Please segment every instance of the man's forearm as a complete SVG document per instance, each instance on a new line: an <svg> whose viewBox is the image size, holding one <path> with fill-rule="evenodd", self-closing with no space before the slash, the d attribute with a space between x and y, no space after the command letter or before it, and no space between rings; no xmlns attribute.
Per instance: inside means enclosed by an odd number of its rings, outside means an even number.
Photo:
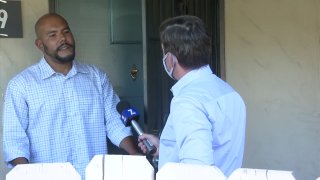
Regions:
<svg viewBox="0 0 320 180"><path fill-rule="evenodd" d="M119 146L120 146L120 148L124 149L128 154L132 155L141 154L141 152L140 154L137 147L138 146L134 144L135 140L134 142L133 136L129 136L125 138L121 141L121 142Z"/></svg>
<svg viewBox="0 0 320 180"><path fill-rule="evenodd" d="M10 162L13 166L15 166L19 164L28 164L29 163L27 159L23 157L19 157L15 159Z"/></svg>

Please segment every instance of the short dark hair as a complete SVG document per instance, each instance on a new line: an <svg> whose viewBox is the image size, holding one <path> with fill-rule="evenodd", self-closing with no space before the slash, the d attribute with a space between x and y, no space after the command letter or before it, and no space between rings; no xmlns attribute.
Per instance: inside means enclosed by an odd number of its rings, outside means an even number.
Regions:
<svg viewBox="0 0 320 180"><path fill-rule="evenodd" d="M199 18L195 16L187 15L184 15L170 18L162 22L159 29L160 33L160 41L163 47L164 53L168 53L169 52L175 55L181 65L186 68L196 69L208 64L211 58L211 42L206 29L204 22Z"/></svg>

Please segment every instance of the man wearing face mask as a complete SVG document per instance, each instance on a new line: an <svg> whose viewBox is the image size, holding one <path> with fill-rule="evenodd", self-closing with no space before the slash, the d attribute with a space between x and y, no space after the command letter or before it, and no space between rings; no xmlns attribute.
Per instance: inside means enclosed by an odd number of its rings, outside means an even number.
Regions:
<svg viewBox="0 0 320 180"><path fill-rule="evenodd" d="M171 89L173 96L170 107L170 113L161 135L160 139L154 135L146 134L139 136L139 146L143 152L147 152L142 140L147 139L155 145L158 149L154 156L159 158L159 170L166 162L172 162L198 164L217 166L227 177L236 169L241 167L243 158L245 135L246 109L241 96L229 85L221 79L214 75L208 64L211 57L211 43L202 20L194 16L184 15L165 20L160 26L160 41L164 56L163 61L164 68L170 77L177 81Z"/></svg>

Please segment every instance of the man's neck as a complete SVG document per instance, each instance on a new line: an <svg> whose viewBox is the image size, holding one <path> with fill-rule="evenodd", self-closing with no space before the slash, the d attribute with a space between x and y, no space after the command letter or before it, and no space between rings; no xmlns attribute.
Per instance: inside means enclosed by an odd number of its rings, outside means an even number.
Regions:
<svg viewBox="0 0 320 180"><path fill-rule="evenodd" d="M72 60L71 62L61 62L57 60L53 60L45 58L46 61L55 72L60 73L64 75L67 75L71 69L73 64Z"/></svg>
<svg viewBox="0 0 320 180"><path fill-rule="evenodd" d="M192 70L192 69L182 67L179 63L176 63L175 68L173 73L174 73L173 75L176 80L178 81L180 79L186 74Z"/></svg>

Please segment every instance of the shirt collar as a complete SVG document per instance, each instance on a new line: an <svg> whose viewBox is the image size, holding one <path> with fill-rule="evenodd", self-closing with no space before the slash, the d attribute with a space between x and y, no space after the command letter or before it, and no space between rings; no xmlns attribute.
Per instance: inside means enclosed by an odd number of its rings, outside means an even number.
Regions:
<svg viewBox="0 0 320 180"><path fill-rule="evenodd" d="M209 75L213 73L208 64L197 69L195 69L191 71L186 74L179 80L178 80L174 86L172 86L171 90L173 94L173 96L177 95L183 88L193 81L204 76Z"/></svg>
<svg viewBox="0 0 320 180"><path fill-rule="evenodd" d="M38 65L40 69L41 77L43 79L49 78L50 77L55 74L57 74L51 67L44 58L43 56ZM72 77L78 73L88 73L88 69L84 66L75 60L74 59L72 67L68 74L67 73L67 77Z"/></svg>

